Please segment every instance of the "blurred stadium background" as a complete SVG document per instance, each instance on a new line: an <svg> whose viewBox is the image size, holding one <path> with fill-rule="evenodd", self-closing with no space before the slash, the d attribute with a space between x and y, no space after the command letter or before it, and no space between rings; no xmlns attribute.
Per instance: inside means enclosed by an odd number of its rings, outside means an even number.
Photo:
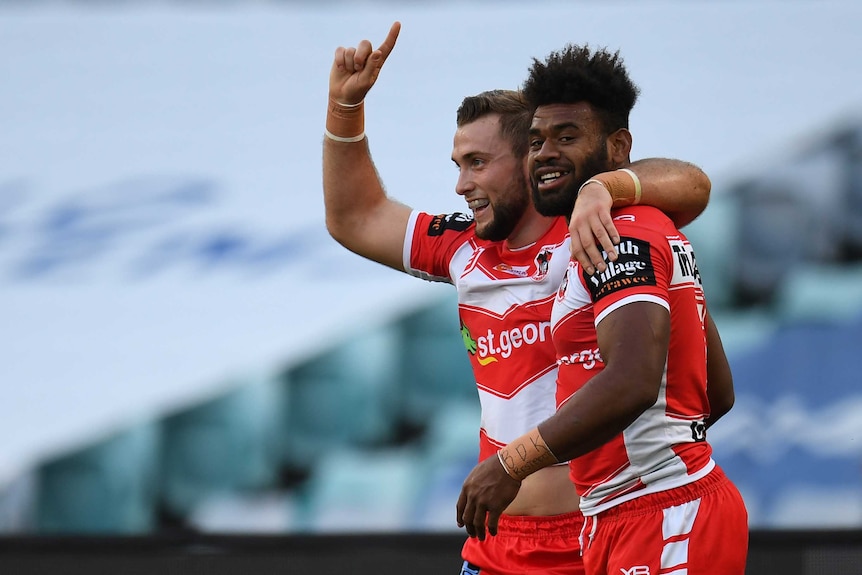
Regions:
<svg viewBox="0 0 862 575"><path fill-rule="evenodd" d="M712 204L686 232L694 242L708 297L734 368L738 404L710 433L718 461L743 490L762 561L775 561L780 549L801 553L800 540L851 542L846 551L789 558L782 573L857 573L862 560L862 180L862 5L849 1L549 2L385 2L0 0L0 435L0 552L45 553L39 542L58 536L214 537L258 536L263 553L274 536L280 549L307 547L314 536L408 534L457 554L459 535L452 517L461 482L477 458L478 403L457 325L454 291L372 265L334 244L325 231L320 186L320 144L330 59L335 46L381 40L393 19L404 22L402 36L367 104L367 127L376 163L391 195L430 212L463 210L449 158L455 111L463 96L490 88L519 86L531 61L571 41L619 48L643 94L632 118L636 157L675 156L701 165L713 179Z"/></svg>

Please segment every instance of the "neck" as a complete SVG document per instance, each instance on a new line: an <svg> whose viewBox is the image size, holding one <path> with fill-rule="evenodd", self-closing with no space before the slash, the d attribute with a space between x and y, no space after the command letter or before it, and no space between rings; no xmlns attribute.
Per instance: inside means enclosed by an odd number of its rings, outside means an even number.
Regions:
<svg viewBox="0 0 862 575"><path fill-rule="evenodd" d="M514 230L505 241L506 245L509 249L516 249L521 248L536 242L549 230L556 220L556 217L549 217L543 216L538 213L534 209L530 208L525 213Z"/></svg>

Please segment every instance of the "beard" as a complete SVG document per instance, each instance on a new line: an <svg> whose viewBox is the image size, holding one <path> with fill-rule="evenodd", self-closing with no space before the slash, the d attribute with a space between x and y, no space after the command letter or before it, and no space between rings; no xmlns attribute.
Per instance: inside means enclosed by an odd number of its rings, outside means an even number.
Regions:
<svg viewBox="0 0 862 575"><path fill-rule="evenodd" d="M481 228L477 226L475 232L480 239L491 241L501 241L507 239L520 221L529 205L530 199L528 191L528 186L525 175L519 171L515 177L509 192L491 205L493 216L492 220L485 226Z"/></svg>
<svg viewBox="0 0 862 575"><path fill-rule="evenodd" d="M573 176L569 184L552 194L539 192L537 182L532 181L532 201L537 211L544 216L560 216L571 217L580 187L589 179L598 174L612 169L609 153L602 140L599 146L588 156L584 160L579 169L572 165L571 172Z"/></svg>

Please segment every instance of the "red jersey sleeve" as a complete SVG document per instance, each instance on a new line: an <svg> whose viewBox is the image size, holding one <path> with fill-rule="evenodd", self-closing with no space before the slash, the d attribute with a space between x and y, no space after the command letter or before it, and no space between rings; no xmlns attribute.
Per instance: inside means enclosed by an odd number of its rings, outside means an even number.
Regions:
<svg viewBox="0 0 862 575"><path fill-rule="evenodd" d="M617 248L618 258L614 263L605 258L607 269L589 276L583 274L581 278L594 303L595 324L599 323L605 316L623 305L636 301L651 301L669 309L668 291L674 271L672 255L666 238L669 232L675 231L672 222L659 210L645 206L637 206L614 211L613 218L621 239Z"/></svg>
<svg viewBox="0 0 862 575"><path fill-rule="evenodd" d="M454 283L450 263L456 252L473 238L474 222L470 214L457 213L437 215L415 211L411 214L404 245L404 268L410 274L427 280Z"/></svg>

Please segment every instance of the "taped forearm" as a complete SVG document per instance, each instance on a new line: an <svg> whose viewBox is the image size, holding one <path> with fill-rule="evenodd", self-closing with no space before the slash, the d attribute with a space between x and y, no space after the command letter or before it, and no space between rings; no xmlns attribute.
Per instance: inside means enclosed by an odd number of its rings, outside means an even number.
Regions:
<svg viewBox="0 0 862 575"><path fill-rule="evenodd" d="M364 101L354 104L343 104L330 98L327 111L325 132L325 136L333 141L349 143L362 141L365 137L364 126Z"/></svg>
<svg viewBox="0 0 862 575"><path fill-rule="evenodd" d="M625 168L612 171L600 173L586 181L581 187L583 187L590 183L599 183L608 191L611 196L614 208L640 204L642 189L640 181L638 177L632 170Z"/></svg>
<svg viewBox="0 0 862 575"><path fill-rule="evenodd" d="M531 474L545 467L550 466L559 462L557 458L549 448L538 429L534 428L533 430L509 443L506 447L501 448L497 453L497 457L509 476L516 480L521 481Z"/></svg>

